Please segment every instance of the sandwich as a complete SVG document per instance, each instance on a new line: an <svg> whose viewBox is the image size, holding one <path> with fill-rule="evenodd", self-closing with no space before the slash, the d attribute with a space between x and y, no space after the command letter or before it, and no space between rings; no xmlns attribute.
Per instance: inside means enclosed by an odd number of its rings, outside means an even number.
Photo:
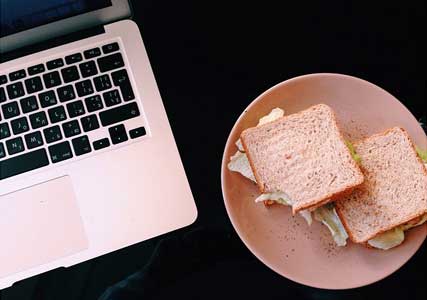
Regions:
<svg viewBox="0 0 427 300"><path fill-rule="evenodd" d="M325 224L331 232L336 243L341 246L345 245L348 237L332 203L336 200L341 199L350 193L364 181L364 177L355 159L355 155L345 142L339 130L333 110L328 105L318 104L298 113L286 116L282 109L275 109L268 115L260 119L258 126L244 130L236 144L238 149L228 165L229 169L240 173L257 184L261 194L255 201L267 204L276 203L291 206L294 214L299 212L311 225L313 213L315 219Z"/></svg>
<svg viewBox="0 0 427 300"><path fill-rule="evenodd" d="M353 242L380 249L387 250L401 244L405 238L405 231L413 227L421 225L427 221L427 166L427 153L415 148L408 134L404 129L396 127L375 135L354 144L354 150L361 158L361 169L365 177L364 183L355 189L353 193L336 202L336 210L350 238Z"/></svg>

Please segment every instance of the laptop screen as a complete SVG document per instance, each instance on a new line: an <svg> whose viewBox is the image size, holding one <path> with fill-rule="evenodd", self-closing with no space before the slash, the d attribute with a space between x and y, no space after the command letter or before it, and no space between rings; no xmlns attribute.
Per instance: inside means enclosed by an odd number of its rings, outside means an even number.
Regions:
<svg viewBox="0 0 427 300"><path fill-rule="evenodd" d="M3 37L35 27L77 15L85 13L110 6L112 5L111 0L45 0L41 1L29 0L0 0L0 37Z"/></svg>

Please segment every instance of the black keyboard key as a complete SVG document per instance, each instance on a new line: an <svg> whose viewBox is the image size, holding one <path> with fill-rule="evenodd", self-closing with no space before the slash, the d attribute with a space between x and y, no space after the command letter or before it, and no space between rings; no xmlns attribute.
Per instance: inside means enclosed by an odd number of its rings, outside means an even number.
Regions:
<svg viewBox="0 0 427 300"><path fill-rule="evenodd" d="M84 55L85 59L90 59L98 56L101 55L101 50L98 48L95 48L91 49L84 51Z"/></svg>
<svg viewBox="0 0 427 300"><path fill-rule="evenodd" d="M118 144L124 142L128 140L128 138L125 127L123 124L119 124L121 125L112 126L114 127L109 128L109 131L112 143L114 144Z"/></svg>
<svg viewBox="0 0 427 300"><path fill-rule="evenodd" d="M0 140L10 137L11 134L10 131L8 123L1 123L0 126Z"/></svg>
<svg viewBox="0 0 427 300"><path fill-rule="evenodd" d="M60 128L58 125L44 129L43 131L45 139L47 143L52 143L62 139L62 136Z"/></svg>
<svg viewBox="0 0 427 300"><path fill-rule="evenodd" d="M5 157L6 155L5 149L3 143L0 143L0 159ZM1 170L0 168L0 172L1 174ZM0 166L1 168L1 164Z"/></svg>
<svg viewBox="0 0 427 300"><path fill-rule="evenodd" d="M81 137L74 138L72 141L72 143L76 156L78 156L89 153L92 151L89 140L88 136L79 136Z"/></svg>
<svg viewBox="0 0 427 300"><path fill-rule="evenodd" d="M85 99L86 109L87 107L88 112L91 112L99 110L103 108L104 107L103 104L101 97L98 95L94 95L96 96L92 96Z"/></svg>
<svg viewBox="0 0 427 300"><path fill-rule="evenodd" d="M44 108L54 105L57 103L57 99L55 94L53 90L52 90L45 92L41 93L38 95L41 107Z"/></svg>
<svg viewBox="0 0 427 300"><path fill-rule="evenodd" d="M0 85L2 85L8 82L7 76L5 75L1 75L0 78Z"/></svg>
<svg viewBox="0 0 427 300"><path fill-rule="evenodd" d="M108 73L94 78L93 80L94 80L95 87L98 92L101 91L103 91L111 88L112 86Z"/></svg>
<svg viewBox="0 0 427 300"><path fill-rule="evenodd" d="M13 133L16 135L26 132L29 130L29 125L26 117L20 117L22 118L15 119L11 121L11 125Z"/></svg>
<svg viewBox="0 0 427 300"><path fill-rule="evenodd" d="M45 68L43 64L39 64L28 68L28 73L30 76L35 75L41 73L45 71Z"/></svg>
<svg viewBox="0 0 427 300"><path fill-rule="evenodd" d="M107 110L100 112L99 116L102 124L104 127L107 126L117 123L139 116L140 114L138 107L136 103L137 102L133 102L131 103Z"/></svg>
<svg viewBox="0 0 427 300"><path fill-rule="evenodd" d="M146 131L144 127L138 127L140 128L136 128L132 130L130 130L129 134L132 139L140 137L146 135Z"/></svg>
<svg viewBox="0 0 427 300"><path fill-rule="evenodd" d="M37 129L45 126L48 125L47 117L44 111L40 111L29 116L30 122L33 129Z"/></svg>
<svg viewBox="0 0 427 300"><path fill-rule="evenodd" d="M3 105L2 104L2 109L3 115L5 119L9 119L18 116L20 113L19 107L17 101L12 101L14 102L9 102Z"/></svg>
<svg viewBox="0 0 427 300"><path fill-rule="evenodd" d="M48 113L51 123L57 123L62 121L66 119L66 115L65 110L63 106L57 106L59 107L55 107L48 110Z"/></svg>
<svg viewBox="0 0 427 300"><path fill-rule="evenodd" d="M22 83L23 82L17 82L7 86L7 90L9 98L12 99L13 99L24 96L25 94L24 87Z"/></svg>
<svg viewBox="0 0 427 300"><path fill-rule="evenodd" d="M90 80L86 80L76 83L76 87L78 96L81 97L89 95L93 93L94 93L94 91L92 83Z"/></svg>
<svg viewBox="0 0 427 300"><path fill-rule="evenodd" d="M68 86L64 86L57 89L58 97L60 101L60 102L64 102L72 100L76 98L76 93L75 95L74 87L71 85L66 85Z"/></svg>
<svg viewBox="0 0 427 300"><path fill-rule="evenodd" d="M58 68L64 66L64 62L62 58L58 58L60 59L57 59L50 61L46 63L48 70L50 70Z"/></svg>
<svg viewBox="0 0 427 300"><path fill-rule="evenodd" d="M83 127L84 132L88 132L96 129L99 128L99 123L96 115L94 114L92 115L86 116L82 118L81 119L82 129Z"/></svg>
<svg viewBox="0 0 427 300"><path fill-rule="evenodd" d="M15 81L26 77L26 71L23 69L16 71L9 74L9 77L10 81Z"/></svg>
<svg viewBox="0 0 427 300"><path fill-rule="evenodd" d="M6 141L6 145L9 155L13 155L24 151L25 150L22 138L20 137L16 137L18 138L9 139L11 140Z"/></svg>
<svg viewBox="0 0 427 300"><path fill-rule="evenodd" d="M86 62L79 64L80 71L82 75L84 78L92 76L97 74L98 72L96 65L94 61L89 61L87 62Z"/></svg>
<svg viewBox="0 0 427 300"><path fill-rule="evenodd" d="M72 158L73 156L70 145L68 141L66 141L55 145L53 145L48 148L52 162L52 163L56 163Z"/></svg>
<svg viewBox="0 0 427 300"><path fill-rule="evenodd" d="M66 83L67 83L75 81L80 79L80 76L78 70L76 66L72 66L60 70L65 84Z"/></svg>
<svg viewBox="0 0 427 300"><path fill-rule="evenodd" d="M40 77L36 76L38 77L33 77L26 80L25 79L25 83L26 89L28 94L30 94L41 91L43 88L42 82Z"/></svg>
<svg viewBox="0 0 427 300"><path fill-rule="evenodd" d="M35 96L29 96L31 97L24 98L20 100L21 108L23 113L28 113L37 110L39 107L37 100Z"/></svg>
<svg viewBox="0 0 427 300"><path fill-rule="evenodd" d="M73 118L84 114L85 112L84 106L82 101L80 100L79 100L67 104L67 110L70 118Z"/></svg>
<svg viewBox="0 0 427 300"><path fill-rule="evenodd" d="M0 162L0 180L1 180L27 172L46 166L49 164L48 158L45 149L40 149L35 151L27 153L4 160Z"/></svg>
<svg viewBox="0 0 427 300"><path fill-rule="evenodd" d="M129 77L127 73L126 69L121 69L123 70L116 71L112 73L112 76L114 85L120 87L120 88L124 101L129 101L135 99L135 96L133 91L132 88Z"/></svg>
<svg viewBox="0 0 427 300"><path fill-rule="evenodd" d="M112 43L102 46L102 49L104 54L108 54L119 50L119 46L117 42L113 42L115 43Z"/></svg>
<svg viewBox="0 0 427 300"><path fill-rule="evenodd" d="M7 99L5 89L2 87L0 87L0 103L5 102Z"/></svg>
<svg viewBox="0 0 427 300"><path fill-rule="evenodd" d="M111 55L103 57L97 59L98 65L101 72L106 72L115 69L120 68L124 66L124 62L121 53L116 53Z"/></svg>
<svg viewBox="0 0 427 300"><path fill-rule="evenodd" d="M65 57L65 60L67 64L73 64L79 62L83 60L83 58L81 54L82 53L76 53Z"/></svg>
<svg viewBox="0 0 427 300"><path fill-rule="evenodd" d="M45 87L48 88L54 87L59 85L62 83L59 72L58 71L54 71L54 72L47 73L43 75L43 79L45 84Z"/></svg>
<svg viewBox="0 0 427 300"><path fill-rule="evenodd" d="M74 121L67 122L62 124L62 126L65 137L73 137L71 136L79 135L81 132L79 124L77 120L72 120Z"/></svg>
<svg viewBox="0 0 427 300"><path fill-rule="evenodd" d="M103 149L110 146L110 143L108 138L104 138L93 142L93 147L96 151L97 150Z"/></svg>
<svg viewBox="0 0 427 300"><path fill-rule="evenodd" d="M103 96L105 104L108 107L112 106L122 103L121 99L118 89L114 90L103 93Z"/></svg>
<svg viewBox="0 0 427 300"><path fill-rule="evenodd" d="M30 133L24 136L26 143L28 149L33 149L41 146L44 144L41 133L40 131L35 131L37 132Z"/></svg>

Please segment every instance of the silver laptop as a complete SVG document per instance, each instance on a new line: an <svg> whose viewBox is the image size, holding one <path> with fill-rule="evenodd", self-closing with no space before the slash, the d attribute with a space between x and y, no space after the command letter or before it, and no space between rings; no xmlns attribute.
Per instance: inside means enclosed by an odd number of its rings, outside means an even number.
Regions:
<svg viewBox="0 0 427 300"><path fill-rule="evenodd" d="M1 30L0 49L3 62L0 66L0 290L20 280L60 267L67 267L190 224L196 220L197 211L162 102L137 25L129 19L131 11L127 0L1 0ZM25 56L9 59L17 54L25 52Z"/></svg>

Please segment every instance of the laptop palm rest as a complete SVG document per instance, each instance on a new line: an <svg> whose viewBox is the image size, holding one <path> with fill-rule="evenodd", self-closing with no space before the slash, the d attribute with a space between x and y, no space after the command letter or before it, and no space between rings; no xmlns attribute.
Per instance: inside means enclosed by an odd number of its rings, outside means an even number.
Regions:
<svg viewBox="0 0 427 300"><path fill-rule="evenodd" d="M88 248L88 245L70 177L65 176L9 194L0 196L0 210L1 214L0 223L0 278L22 271L45 264L76 253Z"/></svg>

